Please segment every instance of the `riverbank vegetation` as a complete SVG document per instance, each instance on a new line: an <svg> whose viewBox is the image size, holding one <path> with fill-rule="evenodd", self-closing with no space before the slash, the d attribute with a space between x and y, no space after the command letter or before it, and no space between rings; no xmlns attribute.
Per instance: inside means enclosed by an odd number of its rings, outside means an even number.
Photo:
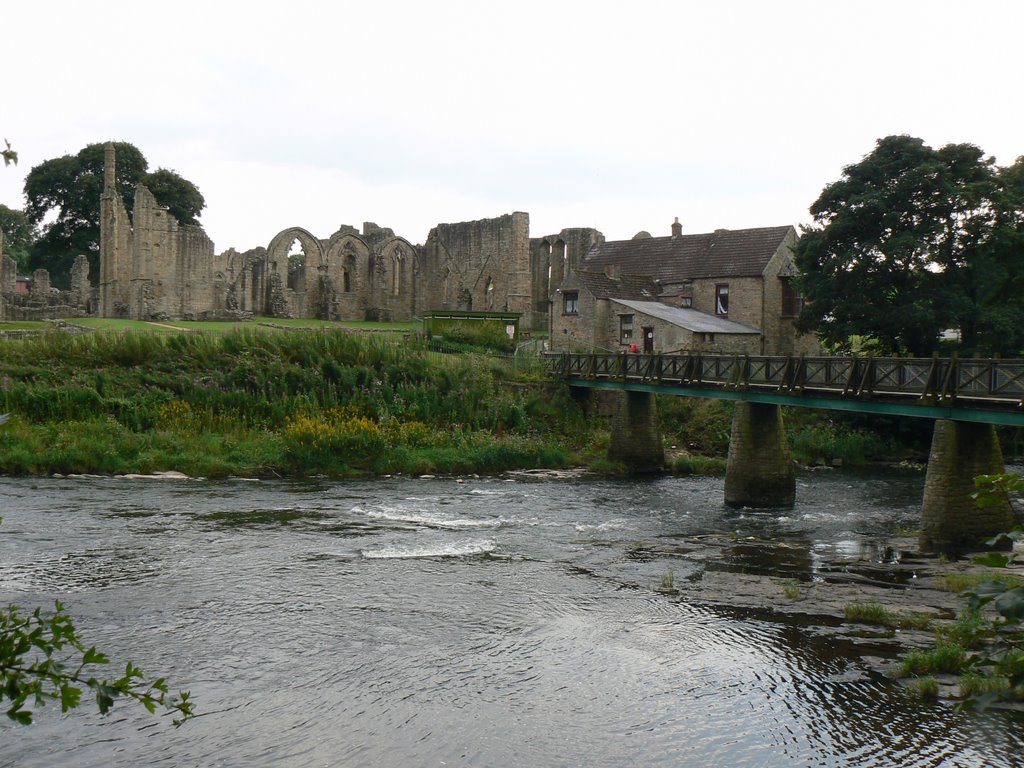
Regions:
<svg viewBox="0 0 1024 768"><path fill-rule="evenodd" d="M588 426L564 389L548 386L520 364L515 372L499 360L477 354L443 355L402 340L398 334L358 334L342 332L266 333L244 328L225 334L98 333L78 335L56 333L0 344L0 411L13 414L0 436L0 472L11 474L78 473L127 473L175 470L198 476L287 476L406 472L491 472L514 468L565 466L585 440Z"/></svg>
<svg viewBox="0 0 1024 768"><path fill-rule="evenodd" d="M0 340L0 412L13 414L0 435L0 474L142 473L173 470L194 476L283 476L409 473L493 473L510 469L585 466L608 475L626 471L607 459L610 405L591 402L586 413L563 386L547 380L537 357L502 355L476 339L461 339L457 350L391 329L220 324L217 334L204 327L182 329L145 323L145 327L75 334L52 331L35 336ZM879 430L855 416L803 409L786 409L787 428L795 460L803 464L856 466L876 461L919 460L927 455L928 424L889 423ZM680 475L724 473L731 427L731 402L664 396L658 398L669 471Z"/></svg>

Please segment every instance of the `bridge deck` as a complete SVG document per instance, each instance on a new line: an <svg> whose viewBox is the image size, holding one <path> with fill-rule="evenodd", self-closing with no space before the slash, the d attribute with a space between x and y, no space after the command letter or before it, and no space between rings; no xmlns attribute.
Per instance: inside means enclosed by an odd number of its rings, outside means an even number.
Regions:
<svg viewBox="0 0 1024 768"><path fill-rule="evenodd" d="M568 380L571 385L671 393L679 395L755 401L798 406L1024 426L1024 360L1005 360L938 358L925 359L856 357L787 357L691 353L675 355L617 354L578 354L566 353L547 356L552 373Z"/></svg>

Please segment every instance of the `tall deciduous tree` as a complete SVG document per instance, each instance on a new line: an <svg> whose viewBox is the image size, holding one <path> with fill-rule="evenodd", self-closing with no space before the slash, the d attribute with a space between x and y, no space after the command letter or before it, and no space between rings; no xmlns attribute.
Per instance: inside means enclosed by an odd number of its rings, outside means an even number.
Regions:
<svg viewBox="0 0 1024 768"><path fill-rule="evenodd" d="M33 224L43 226L42 234L32 251L32 266L48 268L55 285L66 284L75 258L79 254L87 254L93 276L98 274L100 202L104 180L104 143L89 144L75 155L69 155L44 161L30 171L25 180L26 213ZM196 224L205 202L195 185L174 172L162 168L147 174L148 162L139 150L131 144L119 141L116 145L116 187L127 207L131 209L135 186L140 183L148 186L159 203L169 208L171 214L183 224ZM50 222L43 223L48 217L54 217Z"/></svg>
<svg viewBox="0 0 1024 768"><path fill-rule="evenodd" d="M17 262L19 271L23 271L28 267L29 254L38 234L36 228L29 220L24 212L0 204L0 230L3 234L3 242L2 246L3 254L12 258Z"/></svg>
<svg viewBox="0 0 1024 768"><path fill-rule="evenodd" d="M1019 289L1024 273L1024 253L1021 249L1024 173L1021 163L1001 170L973 144L948 145L935 151L918 138L903 135L883 138L861 162L844 168L842 179L827 186L810 210L815 223L805 228L795 250L806 304L798 322L803 330L817 331L826 342L843 347L853 335L871 338L885 352L931 353L937 347L942 330L959 329L965 352L1016 354L1024 345L1024 294Z"/></svg>

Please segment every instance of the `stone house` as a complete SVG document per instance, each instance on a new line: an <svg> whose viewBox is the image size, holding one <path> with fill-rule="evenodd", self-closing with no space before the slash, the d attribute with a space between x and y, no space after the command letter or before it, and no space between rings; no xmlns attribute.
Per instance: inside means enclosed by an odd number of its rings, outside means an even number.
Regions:
<svg viewBox="0 0 1024 768"><path fill-rule="evenodd" d="M552 304L550 331L554 350L594 346L611 350L662 352L693 350L777 355L812 354L821 351L815 336L798 334L794 325L802 300L791 280L796 275L792 252L798 234L792 226L720 231L684 236L677 218L668 237L652 237L645 232L627 241L604 241L593 246L580 263L579 269L565 277Z"/></svg>

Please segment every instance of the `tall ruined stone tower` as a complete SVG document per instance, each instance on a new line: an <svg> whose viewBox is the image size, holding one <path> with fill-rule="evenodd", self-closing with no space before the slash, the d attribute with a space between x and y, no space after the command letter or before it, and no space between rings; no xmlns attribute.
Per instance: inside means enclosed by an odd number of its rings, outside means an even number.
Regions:
<svg viewBox="0 0 1024 768"><path fill-rule="evenodd" d="M116 158L114 144L108 143L105 148L104 169L104 186L100 201L100 265L99 288L99 315L103 317L126 317L128 312L132 254L131 249L131 222L116 187Z"/></svg>
<svg viewBox="0 0 1024 768"><path fill-rule="evenodd" d="M213 244L200 226L180 225L143 184L136 187L132 216L128 215L117 189L115 147L109 142L105 147L104 188L101 197L99 314L104 317L123 317L145 320L188 317L209 317L215 310L213 260Z"/></svg>

